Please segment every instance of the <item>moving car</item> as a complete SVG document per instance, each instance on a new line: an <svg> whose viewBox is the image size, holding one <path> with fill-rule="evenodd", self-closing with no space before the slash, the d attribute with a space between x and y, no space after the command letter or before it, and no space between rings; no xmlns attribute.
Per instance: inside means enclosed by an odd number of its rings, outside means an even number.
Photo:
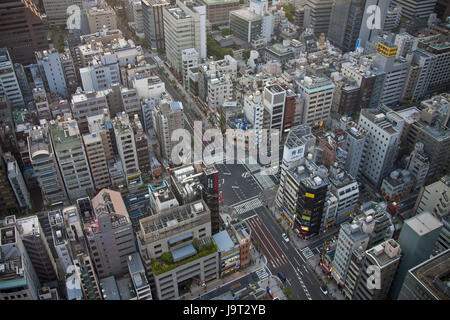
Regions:
<svg viewBox="0 0 450 320"><path fill-rule="evenodd" d="M289 242L290 241L288 237L284 232L282 235L282 236L285 241L285 242Z"/></svg>

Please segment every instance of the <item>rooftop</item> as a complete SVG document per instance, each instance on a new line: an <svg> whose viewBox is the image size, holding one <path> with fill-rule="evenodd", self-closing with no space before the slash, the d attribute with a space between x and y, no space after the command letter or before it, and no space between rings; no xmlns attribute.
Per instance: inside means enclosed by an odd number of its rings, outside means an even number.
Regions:
<svg viewBox="0 0 450 320"><path fill-rule="evenodd" d="M439 300L450 300L450 294L449 288L450 284L450 249L449 249L436 256L431 258L428 260L409 270L413 277L417 279L429 292Z"/></svg>
<svg viewBox="0 0 450 320"><path fill-rule="evenodd" d="M213 238L220 252L225 253L231 250L235 249L238 244L234 243L233 239L230 236L227 230L224 230L220 232L213 235Z"/></svg>
<svg viewBox="0 0 450 320"><path fill-rule="evenodd" d="M441 227L442 225L437 218L434 217L431 213L427 212L424 212L411 218L405 221L405 224L409 225L411 229L412 229L420 236L422 236L437 229Z"/></svg>

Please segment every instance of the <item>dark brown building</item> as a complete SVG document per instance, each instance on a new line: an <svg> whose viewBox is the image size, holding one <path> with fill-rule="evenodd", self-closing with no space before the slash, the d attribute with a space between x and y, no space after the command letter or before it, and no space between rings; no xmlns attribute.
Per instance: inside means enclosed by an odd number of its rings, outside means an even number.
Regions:
<svg viewBox="0 0 450 320"><path fill-rule="evenodd" d="M0 47L6 47L8 50L14 63L28 64L36 62L34 52L48 49L48 41L47 39L48 27L44 22L33 0L2 0L0 3Z"/></svg>

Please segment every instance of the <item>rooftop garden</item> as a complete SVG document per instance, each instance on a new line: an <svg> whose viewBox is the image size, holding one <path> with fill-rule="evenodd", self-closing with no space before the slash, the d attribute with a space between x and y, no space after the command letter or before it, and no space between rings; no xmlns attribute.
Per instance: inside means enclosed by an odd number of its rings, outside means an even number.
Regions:
<svg viewBox="0 0 450 320"><path fill-rule="evenodd" d="M157 276L163 273L167 272L180 266L211 254L218 251L217 246L211 238L211 242L200 247L199 249L198 245L194 245L195 249L197 250L197 254L181 261L175 263L173 260L172 253L168 252L163 253L160 259L151 259L152 270L155 276Z"/></svg>

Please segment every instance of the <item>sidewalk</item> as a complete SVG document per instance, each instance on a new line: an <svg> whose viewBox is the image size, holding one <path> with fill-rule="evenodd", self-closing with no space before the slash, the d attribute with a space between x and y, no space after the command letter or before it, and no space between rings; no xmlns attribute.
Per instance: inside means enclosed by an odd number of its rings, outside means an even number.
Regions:
<svg viewBox="0 0 450 320"><path fill-rule="evenodd" d="M312 270L313 269L316 275L321 281L321 282L326 284L327 286L328 293L328 297L333 300L346 300L344 296L338 287L337 283L334 280L331 276L332 275L326 275L318 264L320 260L320 256L319 255L315 255L314 257L309 260L310 265Z"/></svg>

